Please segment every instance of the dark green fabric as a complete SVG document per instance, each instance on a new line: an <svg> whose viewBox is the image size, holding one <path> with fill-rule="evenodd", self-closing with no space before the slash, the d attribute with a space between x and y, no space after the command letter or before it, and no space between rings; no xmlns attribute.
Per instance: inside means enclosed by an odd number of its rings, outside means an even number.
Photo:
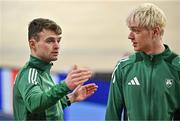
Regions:
<svg viewBox="0 0 180 121"><path fill-rule="evenodd" d="M13 90L13 103L14 119L17 120L42 120L40 119L47 120L63 120L63 107L64 109L68 105L65 97L68 93L70 91L64 81L59 84L55 85L50 75L50 70L52 65L51 63L47 63L39 59L32 56L30 56L30 60L20 69L16 78Z"/></svg>
<svg viewBox="0 0 180 121"><path fill-rule="evenodd" d="M180 57L176 54L172 53L172 52L167 45L165 45L166 49L163 53L156 55L147 55L143 52L139 52L129 56L123 59L118 63L113 72L108 102L105 119L108 120L120 120L121 118L122 109L125 108L127 109L127 118L130 120L172 120L177 109L180 109Z"/></svg>

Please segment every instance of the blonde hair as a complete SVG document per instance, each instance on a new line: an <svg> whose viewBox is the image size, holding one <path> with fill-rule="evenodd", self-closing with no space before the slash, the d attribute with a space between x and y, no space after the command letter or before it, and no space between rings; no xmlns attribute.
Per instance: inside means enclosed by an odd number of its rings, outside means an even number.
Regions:
<svg viewBox="0 0 180 121"><path fill-rule="evenodd" d="M166 26L166 17L164 13L160 8L153 4L149 3L146 3L142 4L131 12L127 18L126 21L128 26L131 22L138 22L138 26L140 27L144 27L148 29L154 28L155 27L159 27L161 31L161 35L163 35L165 26Z"/></svg>

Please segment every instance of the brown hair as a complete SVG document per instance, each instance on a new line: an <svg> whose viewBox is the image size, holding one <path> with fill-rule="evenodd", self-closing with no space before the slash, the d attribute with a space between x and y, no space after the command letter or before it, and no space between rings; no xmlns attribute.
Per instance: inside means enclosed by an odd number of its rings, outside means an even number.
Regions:
<svg viewBox="0 0 180 121"><path fill-rule="evenodd" d="M62 31L59 25L58 25L53 21L49 19L39 18L37 18L33 20L29 23L28 32L28 39L29 41L32 37L37 40L39 39L38 33L39 33L45 29L50 30L54 32L58 35L62 34Z"/></svg>

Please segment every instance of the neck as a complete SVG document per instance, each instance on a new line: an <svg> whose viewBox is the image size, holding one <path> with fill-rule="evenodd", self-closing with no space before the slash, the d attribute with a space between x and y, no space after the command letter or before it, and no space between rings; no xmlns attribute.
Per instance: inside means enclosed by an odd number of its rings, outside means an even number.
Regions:
<svg viewBox="0 0 180 121"><path fill-rule="evenodd" d="M149 55L154 55L162 53L165 49L165 46L163 44L159 44L159 45L152 46L150 50L149 48L149 51L145 52L147 51L144 52Z"/></svg>
<svg viewBox="0 0 180 121"><path fill-rule="evenodd" d="M31 51L31 55L45 62L49 63L51 62L47 61L44 59L38 56L32 52Z"/></svg>

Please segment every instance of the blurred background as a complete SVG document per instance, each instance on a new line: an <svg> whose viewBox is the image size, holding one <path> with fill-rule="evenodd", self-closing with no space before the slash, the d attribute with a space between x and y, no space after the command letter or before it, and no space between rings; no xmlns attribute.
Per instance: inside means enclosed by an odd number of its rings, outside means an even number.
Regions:
<svg viewBox="0 0 180 121"><path fill-rule="evenodd" d="M165 13L167 17L167 25L163 39L164 43L168 44L173 51L179 54L180 52L179 44L180 46L180 11L180 1L176 0L0 0L0 113L0 120L12 119L12 89L15 77L20 67L22 67L29 58L29 53L30 53L28 45L27 32L28 25L31 20L39 17L52 19L58 24L60 25L63 31L62 38L60 45L60 53L59 60L55 62L52 70L52 74L55 82L58 83L65 78L66 74L73 64L76 64L81 67L88 67L94 71L94 76L90 80L90 82L95 82L99 87L97 92L93 96L82 102L73 104L65 110L65 120L104 120L104 116L107 102L111 74L118 60L123 57L133 52L130 40L127 39L129 31L125 21L128 14L133 8L141 3L150 2L155 4L161 8Z"/></svg>

